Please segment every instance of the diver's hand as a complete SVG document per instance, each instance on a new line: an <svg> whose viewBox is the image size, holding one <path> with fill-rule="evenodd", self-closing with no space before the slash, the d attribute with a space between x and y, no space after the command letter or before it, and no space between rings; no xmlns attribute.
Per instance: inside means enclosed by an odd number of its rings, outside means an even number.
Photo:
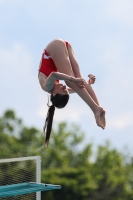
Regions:
<svg viewBox="0 0 133 200"><path fill-rule="evenodd" d="M86 81L82 78L78 78L72 77L72 82L76 84L77 86L81 88L85 88Z"/></svg>
<svg viewBox="0 0 133 200"><path fill-rule="evenodd" d="M91 79L88 80L88 82L90 85L95 83L96 77L94 75L90 74L87 76Z"/></svg>

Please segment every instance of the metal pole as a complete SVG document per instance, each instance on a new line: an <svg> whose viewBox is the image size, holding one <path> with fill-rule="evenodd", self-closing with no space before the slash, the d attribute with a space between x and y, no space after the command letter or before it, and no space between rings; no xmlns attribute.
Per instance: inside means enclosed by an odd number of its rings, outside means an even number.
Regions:
<svg viewBox="0 0 133 200"><path fill-rule="evenodd" d="M36 183L41 183L41 157L39 156L37 156L36 163ZM41 200L41 192L37 192L37 200Z"/></svg>

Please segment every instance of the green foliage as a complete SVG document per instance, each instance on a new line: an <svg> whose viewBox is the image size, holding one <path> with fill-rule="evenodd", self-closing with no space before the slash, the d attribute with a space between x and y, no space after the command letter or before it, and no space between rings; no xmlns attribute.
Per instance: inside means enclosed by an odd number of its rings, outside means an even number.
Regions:
<svg viewBox="0 0 133 200"><path fill-rule="evenodd" d="M40 155L42 160L42 182L46 183L62 185L62 190L42 192L42 199L53 200L72 200L70 199L77 200L133 200L133 159L129 156L128 162L123 153L111 148L108 142L104 145L98 147L96 157L92 149L92 144L88 144L84 145L84 135L79 126L71 123L71 126L64 122L59 124L53 128L48 149L44 145L44 137L41 131L33 127L28 127L24 126L22 120L18 118L13 110L7 110L0 118L0 158L7 158ZM13 179L14 177L13 171L9 171L7 170L5 178L1 173L0 178L3 179L8 178ZM22 172L17 170L17 166L13 165L10 167L17 171L23 180ZM28 172L32 174L29 167Z"/></svg>
<svg viewBox="0 0 133 200"><path fill-rule="evenodd" d="M7 110L0 119L0 158L8 158L25 156L29 156L35 154L34 152L38 144L39 145L40 145L39 141L42 137L42 136L41 132L34 127L29 128L24 126L21 119L18 118L13 110ZM38 139L38 141L35 140Z"/></svg>

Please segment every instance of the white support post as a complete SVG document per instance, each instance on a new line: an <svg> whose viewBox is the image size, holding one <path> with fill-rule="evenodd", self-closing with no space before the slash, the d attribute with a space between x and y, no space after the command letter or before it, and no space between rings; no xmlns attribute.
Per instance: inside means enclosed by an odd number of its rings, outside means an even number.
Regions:
<svg viewBox="0 0 133 200"><path fill-rule="evenodd" d="M37 156L36 163L36 183L41 183L41 157L39 156ZM41 192L37 192L37 200L41 200Z"/></svg>

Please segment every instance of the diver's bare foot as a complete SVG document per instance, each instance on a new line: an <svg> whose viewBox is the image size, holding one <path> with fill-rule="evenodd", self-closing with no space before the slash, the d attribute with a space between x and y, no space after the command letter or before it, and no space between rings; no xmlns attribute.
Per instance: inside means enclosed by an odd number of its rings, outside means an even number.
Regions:
<svg viewBox="0 0 133 200"><path fill-rule="evenodd" d="M94 113L97 125L103 129L105 128L104 124L105 114L102 114L105 112L102 107L98 107L95 113Z"/></svg>
<svg viewBox="0 0 133 200"><path fill-rule="evenodd" d="M105 113L105 112L104 109L100 116L101 123L103 127L104 130L105 128L106 124Z"/></svg>

